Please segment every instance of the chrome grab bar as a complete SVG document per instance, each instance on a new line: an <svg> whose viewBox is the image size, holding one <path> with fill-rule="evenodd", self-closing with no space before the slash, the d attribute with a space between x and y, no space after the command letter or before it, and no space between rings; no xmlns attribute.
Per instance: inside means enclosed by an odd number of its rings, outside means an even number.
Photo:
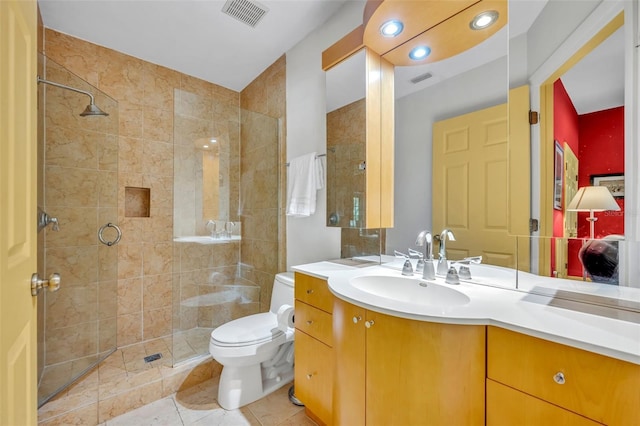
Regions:
<svg viewBox="0 0 640 426"><path fill-rule="evenodd" d="M122 236L122 232L120 228L116 225L112 223L108 223L102 226L101 226L98 232L98 237L101 243L102 243L108 246L112 246L117 244L120 240ZM106 228L113 228L116 230L117 234L116 239L113 241L106 241L103 236L103 233Z"/></svg>

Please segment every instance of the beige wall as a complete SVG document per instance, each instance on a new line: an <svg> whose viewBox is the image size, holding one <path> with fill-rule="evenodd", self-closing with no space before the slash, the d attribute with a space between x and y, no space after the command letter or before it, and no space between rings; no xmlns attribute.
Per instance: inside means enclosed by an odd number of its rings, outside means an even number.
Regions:
<svg viewBox="0 0 640 426"><path fill-rule="evenodd" d="M240 107L240 94L217 85L96 45L50 30L45 31L45 52L47 56L118 101L119 105L118 150L118 222L123 232L122 240L118 246L117 302L118 306L117 331L118 347L170 334L172 314L173 218L173 143L174 89L179 89L212 99L218 112ZM279 195L275 206L253 209L260 214L241 217L243 233L249 237L241 243L242 262L253 266L243 275L262 286L261 300L270 293L274 273L284 268L283 226L274 226L282 220L282 202ZM285 61L283 56L242 92L242 107L284 120ZM149 218L131 218L124 215L124 190L126 186L151 188L151 209ZM249 186L246 195L255 190L259 194L267 194L259 188L253 188L254 182L243 182ZM243 159L243 171L259 166ZM284 135L280 134L279 143L283 143Z"/></svg>
<svg viewBox="0 0 640 426"><path fill-rule="evenodd" d="M116 306L117 278L116 273L117 247L110 247L98 243L96 232L101 224L117 221L117 138L118 118L116 102L99 93L95 93L97 104L113 113L107 117L79 117L89 99L72 91L46 86L44 169L46 182L42 207L50 215L58 218L60 231L56 232L51 225L44 229L45 277L55 272L60 273L63 287L59 292L45 293L46 365L55 364L75 358L90 356L114 348L116 343ZM47 78L59 83L84 90L95 92L91 87L59 65L49 60L46 65ZM106 239L114 237L105 233Z"/></svg>

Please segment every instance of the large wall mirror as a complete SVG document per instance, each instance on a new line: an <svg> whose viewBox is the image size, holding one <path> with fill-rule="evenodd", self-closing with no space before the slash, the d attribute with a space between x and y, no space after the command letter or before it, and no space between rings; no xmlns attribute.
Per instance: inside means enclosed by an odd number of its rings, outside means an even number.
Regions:
<svg viewBox="0 0 640 426"><path fill-rule="evenodd" d="M366 53L364 48L349 57L326 72L327 108L326 124L327 132L327 225L343 228L364 228L366 221L366 179Z"/></svg>
<svg viewBox="0 0 640 426"><path fill-rule="evenodd" d="M637 25L631 1L540 1L509 1L509 24L489 39L466 52L430 65L395 68L396 94L395 114L396 140L395 228L387 230L386 254L412 247L418 232L426 228L438 235L442 229L434 229L437 209L445 209L454 204L446 198L435 198L433 186L440 161L434 163L437 145L434 134L436 124L506 104L510 108L514 98L513 89L527 85L532 108L540 113L540 122L530 127L530 181L526 185L501 170L503 160L495 160L494 183L483 189L468 187L465 193L457 193L444 184L441 191L451 199L466 202L471 196L484 198L482 210L448 212L459 221L457 235L481 246L488 246L491 234L467 234L462 230L479 217L488 228L508 228L514 217L493 217L492 213L509 211L495 195L499 191L525 192L531 203L517 220L539 219L539 231L506 229L520 260L485 256L489 263L523 273L506 275L512 287L530 291L543 282L550 288L570 288L607 293L610 288L638 287L640 282L629 277L638 262L629 261L637 249L637 226L629 216L637 204L637 170L629 170L630 156L637 157L637 134L629 128L631 109L637 111L637 102L631 94L638 88L629 73L638 65L632 42ZM578 252L590 238L588 212L571 213L567 208L578 190L587 186L607 186L613 190L613 198L620 209L596 212L596 237L615 238L618 251L619 276L614 285L600 284L585 272L578 258ZM521 111L506 111L510 121L505 129L495 125L494 143L507 137L510 151L524 142L511 133L516 120L528 119L528 108ZM446 241L450 259L478 254ZM455 148L453 137L447 141L449 148ZM563 162L555 173L555 160ZM531 286L524 285L524 277L530 278ZM613 87L608 83L622 83L622 87ZM594 70L608 73L594 76Z"/></svg>
<svg viewBox="0 0 640 426"><path fill-rule="evenodd" d="M341 227L341 258L378 258L385 245L385 228L393 227L393 66L370 49L365 47L359 50L326 71L327 103L326 119L327 133L327 226Z"/></svg>

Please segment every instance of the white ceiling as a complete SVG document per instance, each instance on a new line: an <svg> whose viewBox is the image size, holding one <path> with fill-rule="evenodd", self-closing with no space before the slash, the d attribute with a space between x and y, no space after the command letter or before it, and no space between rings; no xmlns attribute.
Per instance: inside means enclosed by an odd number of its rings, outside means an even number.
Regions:
<svg viewBox="0 0 640 426"><path fill-rule="evenodd" d="M46 27L215 83L233 90L240 91L278 58L321 25L347 1L360 1L364 5L364 0L261 0L257 3L270 9L254 29L221 12L226 0L38 0ZM396 97L401 97L466 71L470 64L488 62L502 56L506 50L507 40L527 31L548 0L511 0L509 11L509 30L503 28L495 36L464 53L438 63L421 66L396 68ZM619 31L561 78L579 114L622 105L624 90L622 31ZM432 73L433 77L417 84L409 83L410 79L426 72Z"/></svg>
<svg viewBox="0 0 640 426"><path fill-rule="evenodd" d="M624 27L619 29L605 40L584 58L563 75L561 79L579 115L620 106L624 104Z"/></svg>
<svg viewBox="0 0 640 426"><path fill-rule="evenodd" d="M264 70L316 28L321 25L344 4L346 0L258 0L259 4L269 9L262 19L254 28L229 16L221 11L226 0L38 0L45 26L87 41L212 82L236 91L242 90Z"/></svg>

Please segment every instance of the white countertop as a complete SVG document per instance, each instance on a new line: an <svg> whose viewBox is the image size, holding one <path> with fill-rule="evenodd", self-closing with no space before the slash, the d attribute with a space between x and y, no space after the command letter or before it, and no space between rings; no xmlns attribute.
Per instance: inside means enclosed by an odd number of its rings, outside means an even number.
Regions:
<svg viewBox="0 0 640 426"><path fill-rule="evenodd" d="M552 306L553 297L528 293L521 291L462 282L452 287L468 296L471 302L461 306L442 307L414 302L403 302L379 296L356 288L348 283L351 278L368 275L387 276L402 276L399 270L382 265L355 267L325 261L292 267L296 271L328 280L329 288L334 295L355 305L374 311L399 317L423 321L458 324L492 325L600 354L640 365L640 324L574 310ZM444 286L451 286L438 277L435 282ZM421 275L415 274L413 278L418 279Z"/></svg>

